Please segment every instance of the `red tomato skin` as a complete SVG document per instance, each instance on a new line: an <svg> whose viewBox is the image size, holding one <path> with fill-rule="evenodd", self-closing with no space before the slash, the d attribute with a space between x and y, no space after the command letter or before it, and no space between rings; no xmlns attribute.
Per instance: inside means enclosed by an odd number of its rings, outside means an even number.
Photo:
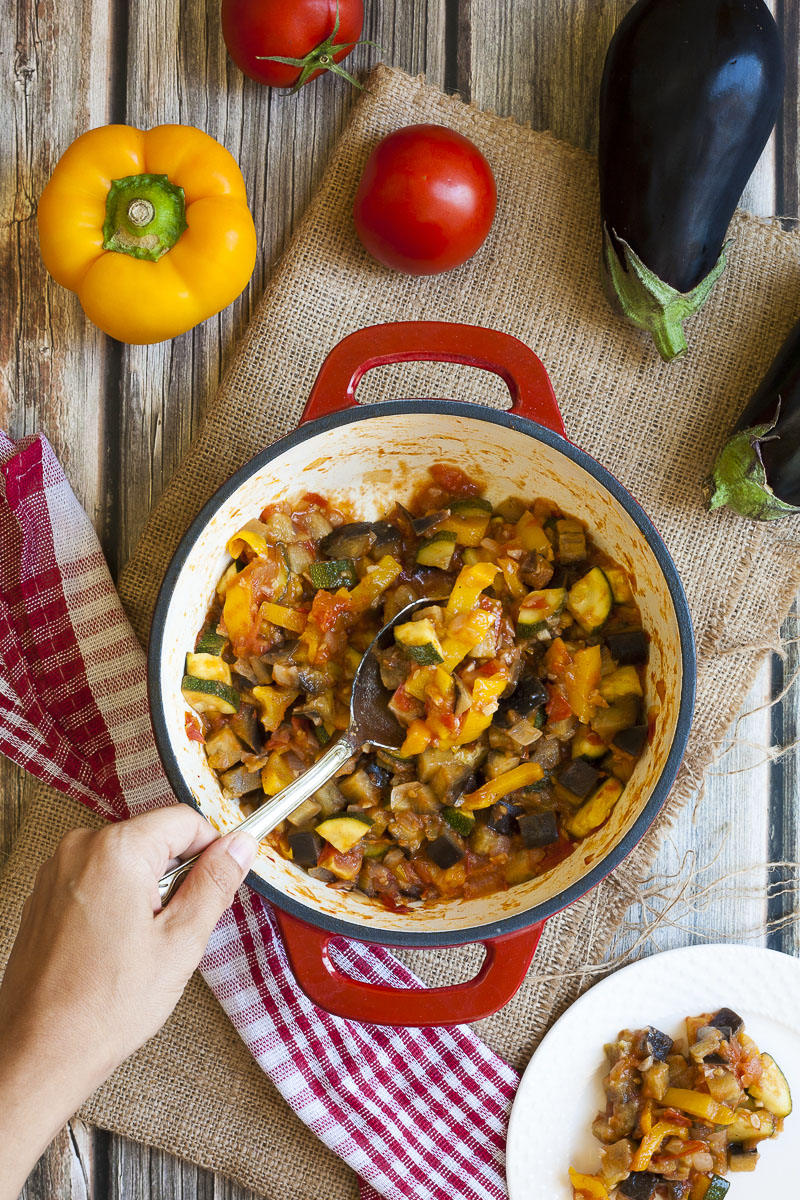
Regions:
<svg viewBox="0 0 800 1200"><path fill-rule="evenodd" d="M463 264L476 253L487 237L495 215L497 195L494 177L489 163L473 143L455 131L439 125L415 125L399 129L382 140L373 151L365 167L354 201L354 219L358 236L370 254L386 266L413 275L436 275Z"/></svg>
<svg viewBox="0 0 800 1200"><path fill-rule="evenodd" d="M301 69L281 63L263 61L259 56L274 56L302 58L332 34L336 15L336 0L222 0L221 16L223 36L231 58L245 75L259 83L276 88L292 88L299 78ZM335 44L357 42L361 35L364 19L364 0L339 0L339 25ZM352 51L350 47L336 52L333 57L338 63ZM325 72L321 70L313 73L306 82L310 82Z"/></svg>

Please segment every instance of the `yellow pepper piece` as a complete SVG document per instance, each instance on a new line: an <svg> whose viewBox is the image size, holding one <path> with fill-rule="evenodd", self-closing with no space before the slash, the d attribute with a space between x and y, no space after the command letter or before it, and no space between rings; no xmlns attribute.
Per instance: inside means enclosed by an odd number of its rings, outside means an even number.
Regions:
<svg viewBox="0 0 800 1200"><path fill-rule="evenodd" d="M425 699L425 694L432 683L434 678L434 667L419 667L412 672L403 685L404 691L413 698L421 701Z"/></svg>
<svg viewBox="0 0 800 1200"><path fill-rule="evenodd" d="M608 1200L608 1193L602 1181L596 1176L592 1176L579 1173L574 1168L569 1167L569 1177L574 1190L575 1200Z"/></svg>
<svg viewBox="0 0 800 1200"><path fill-rule="evenodd" d="M682 1089L669 1087L661 1103L666 1107L671 1107L687 1113L700 1119L718 1125L731 1125L735 1119L735 1114L731 1108L714 1100L710 1095L688 1089Z"/></svg>
<svg viewBox="0 0 800 1200"><path fill-rule="evenodd" d="M489 807L504 796L516 790L540 781L543 777L542 767L537 763L524 763L488 782L473 792L464 797L462 807L464 811L473 811Z"/></svg>
<svg viewBox="0 0 800 1200"><path fill-rule="evenodd" d="M499 569L496 564L479 562L470 566L463 567L459 573L447 604L446 610L447 616L451 619L458 614L468 612L476 607L481 594L493 581Z"/></svg>
<svg viewBox="0 0 800 1200"><path fill-rule="evenodd" d="M455 684L451 676L443 666L437 666L434 670L434 675L433 684L437 691L441 694L443 698L448 699L452 696L455 690Z"/></svg>
<svg viewBox="0 0 800 1200"><path fill-rule="evenodd" d="M602 678L600 646L592 646L575 652L572 663L564 673L564 686L567 700L573 712L581 723L588 724L595 715L597 705L595 697Z"/></svg>
<svg viewBox="0 0 800 1200"><path fill-rule="evenodd" d="M281 605L265 601L260 607L259 611L262 618L279 627L298 633L302 633L307 623L307 614ZM360 654L358 658L360 663Z"/></svg>
<svg viewBox="0 0 800 1200"><path fill-rule="evenodd" d="M398 753L403 757L410 757L420 754L430 744L432 737L430 729L422 720L414 720L408 730L404 741Z"/></svg>
<svg viewBox="0 0 800 1200"><path fill-rule="evenodd" d="M624 785L617 778L609 777L603 781L597 789L589 798L565 823L566 831L576 838L586 837L605 822L612 812L624 789Z"/></svg>
<svg viewBox="0 0 800 1200"><path fill-rule="evenodd" d="M225 627L235 652L238 654L242 652L245 643L250 636L253 623L251 579L243 574L230 581L225 596L222 616Z"/></svg>
<svg viewBox="0 0 800 1200"><path fill-rule="evenodd" d="M521 582L520 575L520 563L510 557L502 556L498 560L507 588L512 598L519 599L526 595L527 587Z"/></svg>
<svg viewBox="0 0 800 1200"><path fill-rule="evenodd" d="M453 532L456 536L456 545L476 548L480 546L483 539L486 535L490 520L490 513L484 514L454 514L444 520L435 527L437 533L442 532Z"/></svg>
<svg viewBox="0 0 800 1200"><path fill-rule="evenodd" d="M444 659L441 667L450 673L475 646L479 645L493 628L496 619L493 613L483 610L477 610L469 616L467 623L457 633L444 637L441 642Z"/></svg>
<svg viewBox="0 0 800 1200"><path fill-rule="evenodd" d="M267 543L262 531L265 527L263 523L257 520L249 522L230 539L226 546L227 553L234 559L238 559L246 546L252 548L258 556L267 552Z"/></svg>
<svg viewBox="0 0 800 1200"><path fill-rule="evenodd" d="M472 689L473 705L479 709L484 709L500 696L508 684L508 676L503 672L498 672L491 676L476 676Z"/></svg>
<svg viewBox="0 0 800 1200"><path fill-rule="evenodd" d="M276 751L271 753L262 773L262 787L265 793L270 796L276 795L291 783L295 779L295 774L285 759L285 751Z"/></svg>
<svg viewBox="0 0 800 1200"><path fill-rule="evenodd" d="M516 532L524 548L529 551L535 551L552 562L554 555L553 548L543 528L541 521L529 512L525 512L516 525Z"/></svg>
<svg viewBox="0 0 800 1200"><path fill-rule="evenodd" d="M632 1171L643 1171L647 1170L653 1157L667 1137L673 1136L685 1140L687 1136L687 1129L683 1126L665 1121L658 1121L652 1129L642 1140L632 1163Z"/></svg>
<svg viewBox="0 0 800 1200"><path fill-rule="evenodd" d="M358 584L350 591L342 590L337 594L348 595L354 612L362 612L369 608L402 572L402 566L390 555L384 555L379 561L375 569L364 576Z"/></svg>
<svg viewBox="0 0 800 1200"><path fill-rule="evenodd" d="M449 744L454 745L466 745L476 740L488 728L492 721L493 714L480 713L471 708L467 713L460 731L454 739L450 739Z"/></svg>
<svg viewBox="0 0 800 1200"><path fill-rule="evenodd" d="M40 198L37 215L41 252L47 270L59 284L77 293L86 314L103 331L125 343L147 344L175 337L228 306L246 286L255 264L256 240L241 171L230 153L209 135L191 126L162 125L145 132L126 125L107 125L82 134L63 154Z"/></svg>
<svg viewBox="0 0 800 1200"><path fill-rule="evenodd" d="M280 725L288 708L299 694L297 691L285 690L272 686L264 686L254 687L251 692L259 705L262 723L269 732L275 732Z"/></svg>

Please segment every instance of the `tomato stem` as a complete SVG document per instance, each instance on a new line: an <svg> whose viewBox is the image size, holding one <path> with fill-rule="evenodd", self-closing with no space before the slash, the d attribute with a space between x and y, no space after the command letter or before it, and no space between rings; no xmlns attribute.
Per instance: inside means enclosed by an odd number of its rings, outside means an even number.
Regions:
<svg viewBox="0 0 800 1200"><path fill-rule="evenodd" d="M291 90L294 94L317 72L328 71L344 78L352 85L363 91L363 85L335 61L335 54L342 50L351 50L360 45L371 45L380 50L378 44L367 39L352 42L336 43L335 39L340 27L339 4L337 0L334 26L329 36L301 58L274 55L270 56L256 56L258 61L278 62L284 65L296 67L300 70L300 75Z"/></svg>

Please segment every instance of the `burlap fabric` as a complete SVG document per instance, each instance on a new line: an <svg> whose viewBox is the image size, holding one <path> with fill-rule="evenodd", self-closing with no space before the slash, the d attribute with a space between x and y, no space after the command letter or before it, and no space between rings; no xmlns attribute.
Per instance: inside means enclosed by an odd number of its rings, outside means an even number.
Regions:
<svg viewBox="0 0 800 1200"><path fill-rule="evenodd" d="M664 814L627 862L588 897L549 923L528 980L511 1005L479 1027L483 1038L520 1068L551 1021L581 990L575 969L602 958L670 822L692 793L736 712L800 585L800 525L795 519L771 527L704 511L701 488L721 441L797 316L800 237L741 213L735 218L729 268L702 313L690 326L690 354L672 366L661 363L650 341L612 316L600 289L596 170L593 158L550 137L476 110L394 70L378 67L334 153L321 187L273 275L251 326L191 452L154 513L121 583L121 595L138 635L145 641L159 582L182 533L208 495L250 456L295 424L324 355L339 339L359 326L398 319L454 319L507 330L531 346L544 359L571 438L608 466L642 503L664 535L687 588L700 653L697 712L686 760ZM251 1061L203 984L194 980L169 1025L90 1100L83 1112L90 1120L222 1171L272 1197L325 1195L330 1200L354 1196L353 1177L299 1124ZM484 151L496 174L500 206L490 239L472 263L438 278L416 279L389 272L368 258L352 231L351 204L360 170L376 140L402 124L438 121L466 133ZM0 901L0 963L4 960L35 869L67 827L93 820L77 805L40 789L7 869ZM360 389L364 401L390 395L437 395L505 404L501 389L483 373L438 365L371 373ZM412 965L431 983L449 981L473 966L478 951L407 954Z"/></svg>

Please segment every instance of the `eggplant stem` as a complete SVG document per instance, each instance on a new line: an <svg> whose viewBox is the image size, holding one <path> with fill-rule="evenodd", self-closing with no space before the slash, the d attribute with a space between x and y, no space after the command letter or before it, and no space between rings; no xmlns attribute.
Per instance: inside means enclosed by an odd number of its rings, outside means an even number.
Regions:
<svg viewBox="0 0 800 1200"><path fill-rule="evenodd" d="M603 282L609 300L632 324L650 333L663 360L668 362L688 351L682 323L701 308L727 264L726 253L729 243L725 245L716 264L705 278L690 292L682 293L661 279L647 267L628 243L604 227L603 244ZM621 248L625 262L620 261L617 245Z"/></svg>
<svg viewBox="0 0 800 1200"><path fill-rule="evenodd" d="M761 521L779 519L800 513L800 509L780 499L770 486L760 450L761 443L779 436L772 433L778 420L777 415L774 421L734 432L720 452L714 466L711 482L714 490L708 502L709 509L713 510L724 507L742 516Z"/></svg>

